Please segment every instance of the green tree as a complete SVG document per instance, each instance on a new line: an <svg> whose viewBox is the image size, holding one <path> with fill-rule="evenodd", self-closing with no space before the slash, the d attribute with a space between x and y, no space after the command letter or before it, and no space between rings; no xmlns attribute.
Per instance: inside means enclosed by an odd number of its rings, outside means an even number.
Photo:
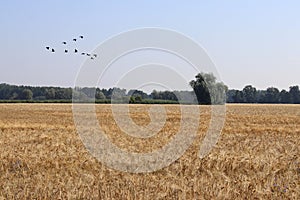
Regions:
<svg viewBox="0 0 300 200"><path fill-rule="evenodd" d="M190 81L190 85L193 89L197 97L198 103L199 104L211 104L211 100L209 90L207 86L207 83L205 82L204 75L203 73L200 73L194 77L197 79L195 80Z"/></svg>
<svg viewBox="0 0 300 200"><path fill-rule="evenodd" d="M19 96L17 92L13 92L10 98L12 100L18 99Z"/></svg>
<svg viewBox="0 0 300 200"><path fill-rule="evenodd" d="M266 94L265 98L266 98L265 102L268 103L278 103L279 101L279 91L278 89L273 87L269 87L268 89L267 87Z"/></svg>
<svg viewBox="0 0 300 200"><path fill-rule="evenodd" d="M33 94L31 90L29 89L24 89L22 92L22 97L21 95L22 99L27 100L32 100Z"/></svg>
<svg viewBox="0 0 300 200"><path fill-rule="evenodd" d="M106 99L106 98L103 92L98 88L96 90L95 98L99 100L102 99L100 100Z"/></svg>
<svg viewBox="0 0 300 200"><path fill-rule="evenodd" d="M111 92L110 98L114 100L124 100L124 97L126 97L126 89L123 89L114 87L113 89L108 89L112 91Z"/></svg>
<svg viewBox="0 0 300 200"><path fill-rule="evenodd" d="M173 92L177 98L180 104L181 103L196 104L197 104L197 98L194 92L192 91L175 91Z"/></svg>
<svg viewBox="0 0 300 200"><path fill-rule="evenodd" d="M129 104L130 103L141 103L142 101L142 97L140 96L130 96Z"/></svg>
<svg viewBox="0 0 300 200"><path fill-rule="evenodd" d="M50 89L46 89L46 94L45 92L46 99L55 99L55 93L56 93L54 88L48 88Z"/></svg>
<svg viewBox="0 0 300 200"><path fill-rule="evenodd" d="M88 97L92 99L96 97L95 96L96 88L85 87L81 89L81 93L82 92Z"/></svg>
<svg viewBox="0 0 300 200"><path fill-rule="evenodd" d="M134 96L130 96L129 103L135 103L135 97Z"/></svg>
<svg viewBox="0 0 300 200"><path fill-rule="evenodd" d="M241 91L237 90L235 93L234 99L235 103L244 103L244 100L243 91Z"/></svg>
<svg viewBox="0 0 300 200"><path fill-rule="evenodd" d="M133 97L139 96L143 99L148 99L149 98L148 94L140 90L132 89L131 91L130 89L127 95L130 96L135 96Z"/></svg>
<svg viewBox="0 0 300 200"><path fill-rule="evenodd" d="M226 92L228 91L228 87L222 83L218 82L216 83L214 83L211 87L211 92L212 92L211 96L213 104L224 104L226 101Z"/></svg>
<svg viewBox="0 0 300 200"><path fill-rule="evenodd" d="M243 93L242 91L234 89L229 89L231 90L228 90L226 94L227 96L227 101L225 102L230 103L242 103L244 102Z"/></svg>
<svg viewBox="0 0 300 200"><path fill-rule="evenodd" d="M159 95L158 91L155 90L154 89L150 95L152 99L159 99Z"/></svg>
<svg viewBox="0 0 300 200"><path fill-rule="evenodd" d="M195 76L196 80L194 80L190 81L190 85L193 89L197 97L198 103L201 104L224 104L226 101L226 92L229 88L221 82L217 82L217 80L215 76L211 73L202 73L204 72L200 73Z"/></svg>
<svg viewBox="0 0 300 200"><path fill-rule="evenodd" d="M279 95L279 102L282 103L286 104L287 103L291 103L291 99L290 94L288 91L284 90L282 90Z"/></svg>
<svg viewBox="0 0 300 200"><path fill-rule="evenodd" d="M257 101L256 95L257 93L256 88L250 85L248 85L244 87L243 92L244 101L248 103L256 103Z"/></svg>
<svg viewBox="0 0 300 200"><path fill-rule="evenodd" d="M136 96L135 99L136 102L142 102L142 97L140 96Z"/></svg>
<svg viewBox="0 0 300 200"><path fill-rule="evenodd" d="M291 86L289 91L292 102L293 103L299 104L300 102L300 95L299 86Z"/></svg>

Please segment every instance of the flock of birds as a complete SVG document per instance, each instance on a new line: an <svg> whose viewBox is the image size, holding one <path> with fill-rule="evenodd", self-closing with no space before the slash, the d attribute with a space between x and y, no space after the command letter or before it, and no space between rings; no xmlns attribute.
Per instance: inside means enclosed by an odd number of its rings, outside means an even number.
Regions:
<svg viewBox="0 0 300 200"><path fill-rule="evenodd" d="M93 59L97 58L97 54L93 54L84 52L81 52L82 57L83 56L87 56L91 58L89 59ZM48 50L50 52L55 53L56 51L55 49L49 46L46 46L46 50ZM76 42L80 39L80 40L84 38L81 34L79 37L80 38L73 38L73 40L71 41ZM78 54L79 54L79 52L77 48L74 48L73 53ZM65 48L64 51L65 54L69 53L69 49ZM64 41L61 43L66 47L67 47L67 43L68 42Z"/></svg>

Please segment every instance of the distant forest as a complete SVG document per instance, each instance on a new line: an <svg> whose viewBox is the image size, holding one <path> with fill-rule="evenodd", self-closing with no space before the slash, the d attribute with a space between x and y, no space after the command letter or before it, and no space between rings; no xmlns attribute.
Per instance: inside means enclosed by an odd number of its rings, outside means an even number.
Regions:
<svg viewBox="0 0 300 200"><path fill-rule="evenodd" d="M165 103L172 104L180 103L191 104L224 104L225 102L230 103L265 103L298 104L300 103L300 93L299 86L291 86L288 91L284 90L280 90L274 87L270 87L265 90L258 90L251 85L247 85L241 90L228 89L228 87L221 82L217 82L214 74L200 73L189 83L194 92L190 91L159 91L153 90L151 94L148 94L140 90L136 90L134 89L127 91L121 88L113 88L105 89L86 87L80 88L44 87L20 86L5 84L6 83L0 84L0 103L27 102L64 102L68 103L73 101L78 102L114 103L157 103L161 104Z"/></svg>
<svg viewBox="0 0 300 200"><path fill-rule="evenodd" d="M274 87L269 87L265 90L258 90L254 87L250 85L248 85L243 88L243 90L235 90L231 89L226 92L227 99L226 100L227 103L263 103L274 104L278 103L283 104L300 104L300 94L299 87L298 85L289 87L289 91L284 90L284 89L280 91L280 90Z"/></svg>

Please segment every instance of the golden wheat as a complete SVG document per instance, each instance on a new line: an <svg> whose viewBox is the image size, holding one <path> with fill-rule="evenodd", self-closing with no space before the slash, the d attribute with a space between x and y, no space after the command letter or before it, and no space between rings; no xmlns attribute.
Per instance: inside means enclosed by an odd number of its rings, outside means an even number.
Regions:
<svg viewBox="0 0 300 200"><path fill-rule="evenodd" d="M227 105L226 122L221 136L217 144L208 156L203 159L198 158L199 147L207 129L210 117L208 106L201 106L201 118L198 136L193 144L180 159L169 166L153 173L135 174L113 170L99 162L88 153L77 134L73 120L71 104L0 104L0 199L257 199L300 199L300 106L292 105ZM176 105L166 105L167 115L167 122L161 131L153 137L146 139L133 138L123 133L115 122L109 105L97 105L96 109L101 128L105 130L110 140L119 147L128 151L137 152L149 152L164 146L177 131L180 125L180 108ZM150 105L130 105L130 115L135 123L146 126L150 120L148 113Z"/></svg>

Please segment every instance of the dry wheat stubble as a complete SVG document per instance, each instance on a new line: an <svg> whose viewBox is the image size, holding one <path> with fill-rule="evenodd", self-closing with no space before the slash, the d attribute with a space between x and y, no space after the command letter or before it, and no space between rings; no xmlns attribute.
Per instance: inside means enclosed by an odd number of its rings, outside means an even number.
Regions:
<svg viewBox="0 0 300 200"><path fill-rule="evenodd" d="M200 142L207 128L210 117L208 107L203 106L201 113L201 125L195 142L182 157L170 166L156 172L145 174L133 174L111 170L100 163L89 154L82 144L73 124L71 104L0 104L0 197L7 199L19 198L54 199L60 198L65 199L83 198L92 199L100 198L105 199L173 199L184 198L188 199L261 198L267 199L282 198L297 199L300 195L299 153L300 149L300 106L284 105L227 105L227 114L226 123L219 141L217 145L208 156L200 160L197 155ZM119 147L132 152L148 152L161 147L167 143L177 130L180 116L178 107L167 105L167 123L160 133L149 139L134 139L122 132L113 120L109 105L97 105L97 117L108 119L101 122L100 126L106 131L109 138ZM131 116L136 123L142 125L149 123L149 117L147 113L148 105L132 105Z"/></svg>

